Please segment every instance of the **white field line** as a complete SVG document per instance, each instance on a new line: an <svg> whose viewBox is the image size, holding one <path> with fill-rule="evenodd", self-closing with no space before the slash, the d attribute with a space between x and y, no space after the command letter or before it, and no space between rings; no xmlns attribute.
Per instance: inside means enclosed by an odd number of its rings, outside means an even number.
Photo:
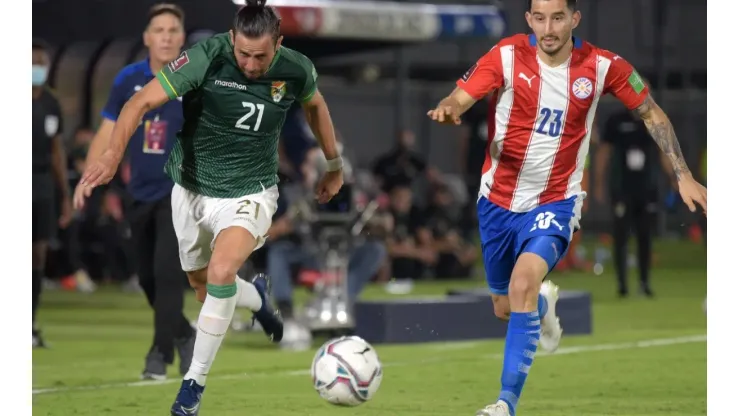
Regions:
<svg viewBox="0 0 740 416"><path fill-rule="evenodd" d="M620 343L587 345L564 347L553 353L537 352L537 357L553 355L570 355L590 352L624 350L637 349L693 343L706 342L707 335L695 335L682 337L657 339ZM79 391L90 391L108 389L116 389L174 384L182 383L180 378L173 378L159 381L153 380L104 384L83 386L40 388L32 390L33 395L72 392ZM305 376L311 374L308 369L266 373L219 375L210 376L208 380L235 380L253 378ZM392 362L384 364L384 367L390 367L407 366L446 361L446 357L441 356L430 359L402 362ZM504 354L489 354L481 356L481 358L488 359L502 358ZM461 349L474 346L474 342L461 343ZM443 350L437 347L433 348Z"/></svg>

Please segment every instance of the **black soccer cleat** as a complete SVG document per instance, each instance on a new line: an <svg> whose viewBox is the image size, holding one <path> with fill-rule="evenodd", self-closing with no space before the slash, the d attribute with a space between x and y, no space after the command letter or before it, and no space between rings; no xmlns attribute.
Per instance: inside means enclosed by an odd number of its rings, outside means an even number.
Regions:
<svg viewBox="0 0 740 416"><path fill-rule="evenodd" d="M283 323L278 311L274 309L270 303L270 294L271 286L269 277L262 273L258 273L251 281L257 290L262 300L262 306L259 310L254 312L253 319L259 322L265 333L273 343L279 343L283 337Z"/></svg>

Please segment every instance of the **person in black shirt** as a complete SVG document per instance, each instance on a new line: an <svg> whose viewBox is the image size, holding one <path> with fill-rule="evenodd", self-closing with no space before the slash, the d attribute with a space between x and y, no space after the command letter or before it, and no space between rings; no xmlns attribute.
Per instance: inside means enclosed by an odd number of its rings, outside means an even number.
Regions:
<svg viewBox="0 0 740 416"><path fill-rule="evenodd" d="M391 151L380 156L373 165L373 173L382 191L388 193L396 186L411 186L415 179L424 174L433 183L437 172L429 168L426 162L418 153L413 150L416 139L414 133L408 130L404 130L399 133L397 144Z"/></svg>
<svg viewBox="0 0 740 416"><path fill-rule="evenodd" d="M391 270L393 278L400 279L420 279L424 274L425 269L437 263L437 254L433 247L433 238L430 230L424 227L424 212L413 205L413 195L409 186L397 185L391 189L388 228L389 235L386 242L391 263Z"/></svg>
<svg viewBox="0 0 740 416"><path fill-rule="evenodd" d="M630 112L622 110L609 117L606 122L605 132L596 152L594 197L600 204L605 202L605 184L608 171L611 202L613 213L613 235L614 257L618 280L618 292L621 297L628 295L627 274L627 246L632 226L635 230L638 246L638 261L642 294L652 297L653 293L649 283L649 275L651 259L651 238L652 226L658 205L658 186L659 166L662 166L670 179L674 177L669 161L659 154L657 147L642 121Z"/></svg>
<svg viewBox="0 0 740 416"><path fill-rule="evenodd" d="M58 226L65 228L71 220L73 213L71 196L67 176L67 162L61 135L63 125L59 103L46 87L50 60L47 48L42 43L34 41L32 45L32 105L32 244L33 248L32 261L32 321L34 326L42 288L42 276L46 261L48 242L54 231L55 192L54 181L62 197L61 214L58 220ZM33 347L46 346L38 330L32 329Z"/></svg>

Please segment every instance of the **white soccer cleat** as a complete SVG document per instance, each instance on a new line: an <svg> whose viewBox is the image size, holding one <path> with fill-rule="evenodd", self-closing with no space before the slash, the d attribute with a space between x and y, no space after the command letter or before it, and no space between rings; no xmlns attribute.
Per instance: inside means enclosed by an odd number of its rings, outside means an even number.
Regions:
<svg viewBox="0 0 740 416"><path fill-rule="evenodd" d="M511 416L508 405L504 401L500 400L497 403L486 406L484 409L479 410L476 414L476 416Z"/></svg>
<svg viewBox="0 0 740 416"><path fill-rule="evenodd" d="M539 343L541 348L546 352L551 353L557 350L562 336L563 330L560 324L559 319L556 314L556 304L558 300L558 294L559 288L550 281L546 281L541 285L540 294L544 296L548 304L548 309L545 315L541 320L541 333Z"/></svg>

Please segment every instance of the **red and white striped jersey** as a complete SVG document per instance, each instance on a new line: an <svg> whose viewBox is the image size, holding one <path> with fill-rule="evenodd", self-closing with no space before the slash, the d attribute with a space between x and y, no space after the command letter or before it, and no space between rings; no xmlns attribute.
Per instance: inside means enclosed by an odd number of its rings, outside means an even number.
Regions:
<svg viewBox="0 0 740 416"><path fill-rule="evenodd" d="M588 154L589 140L599 98L606 93L614 94L630 111L636 108L647 99L648 89L632 66L621 57L575 38L573 51L568 61L557 67L550 67L538 60L535 35L520 34L502 40L485 55L457 82L457 86L478 100L492 92L488 120L488 150L482 170L480 193L496 205L514 212L527 212L543 204L559 201L576 196L581 200L585 195L581 188L584 166Z"/></svg>

